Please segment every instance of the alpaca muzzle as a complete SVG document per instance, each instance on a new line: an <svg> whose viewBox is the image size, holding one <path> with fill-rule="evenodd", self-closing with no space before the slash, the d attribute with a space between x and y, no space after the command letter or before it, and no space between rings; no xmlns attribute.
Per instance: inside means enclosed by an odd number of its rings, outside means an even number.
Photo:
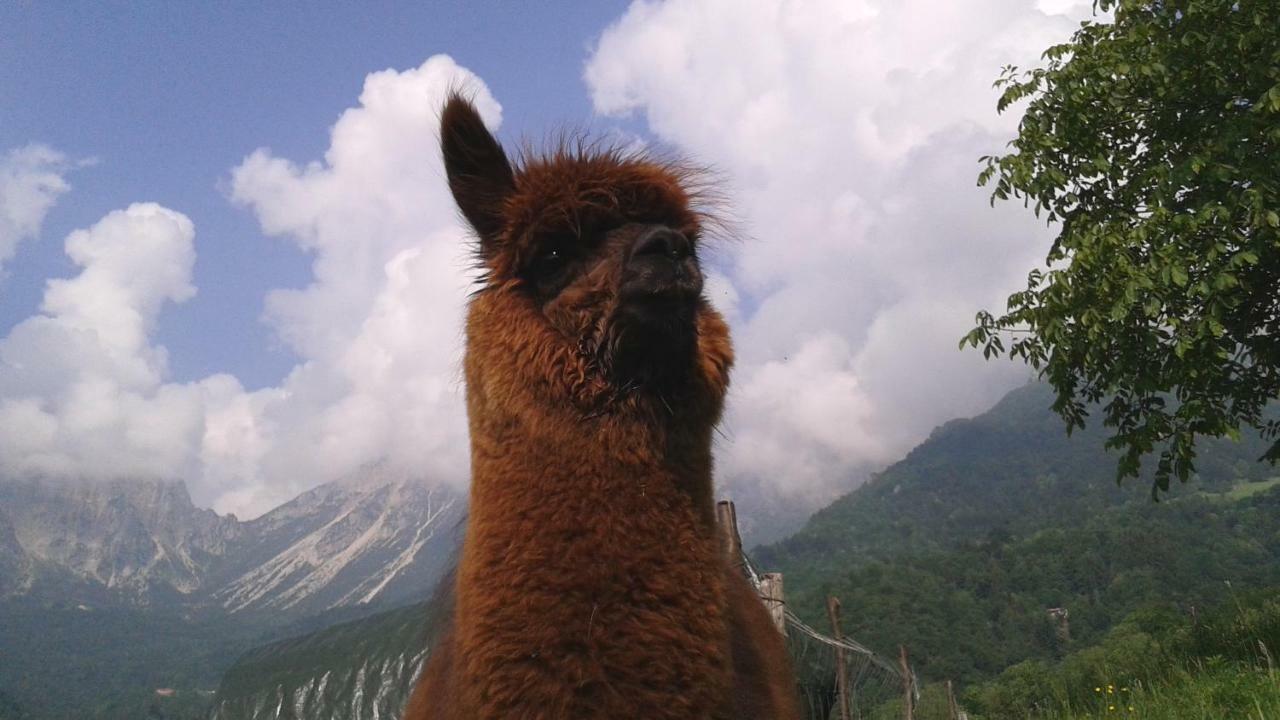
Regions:
<svg viewBox="0 0 1280 720"><path fill-rule="evenodd" d="M703 279L692 242L682 233L663 225L653 225L640 232L632 242L623 265L619 294L622 303L642 315L667 315L686 316L688 308L695 304L702 291Z"/></svg>

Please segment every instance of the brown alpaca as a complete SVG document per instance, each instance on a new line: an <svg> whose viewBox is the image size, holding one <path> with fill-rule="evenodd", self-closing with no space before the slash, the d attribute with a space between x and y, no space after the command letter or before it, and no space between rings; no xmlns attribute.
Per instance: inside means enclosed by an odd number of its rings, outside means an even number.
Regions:
<svg viewBox="0 0 1280 720"><path fill-rule="evenodd" d="M450 189L477 236L486 280L468 307L465 371L473 473L469 522L457 575L452 630L438 643L408 706L406 719L560 718L799 718L786 648L753 589L719 552L713 509L711 438L722 409L733 354L726 324L704 299L697 252L704 219L697 206L693 172L677 164L610 149L565 145L544 157L528 157L514 168L469 102L454 95L443 110L441 140Z"/></svg>

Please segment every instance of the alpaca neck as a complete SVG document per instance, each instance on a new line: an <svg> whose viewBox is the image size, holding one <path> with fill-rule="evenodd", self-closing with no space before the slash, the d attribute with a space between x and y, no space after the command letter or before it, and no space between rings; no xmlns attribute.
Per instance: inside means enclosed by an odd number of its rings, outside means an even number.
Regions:
<svg viewBox="0 0 1280 720"><path fill-rule="evenodd" d="M604 422L566 433L544 432L551 422L526 433L511 432L512 424L504 424L503 432L486 432L489 428L473 427L472 516L481 519L476 531L505 533L509 522L527 526L528 534L522 541L561 544L580 536L590 537L592 542L607 542L623 527L633 533L616 539L629 546L651 536L643 527L636 527L638 517L652 522L653 541L667 545L671 539L660 534L678 527L681 533L713 540L715 535L711 482L711 459L709 433L686 428L664 428L658 433L642 423L631 424ZM583 534L562 532L563 517L574 517ZM546 525L529 526L535 518ZM501 524L491 528L488 519Z"/></svg>
<svg viewBox="0 0 1280 720"><path fill-rule="evenodd" d="M574 707L612 708L613 716L668 717L668 709L647 706L639 687L679 688L689 704L681 717L701 717L728 680L723 582L710 501L710 443L646 445L627 433L581 433L558 438L512 436L509 423L498 433L473 423L473 487L467 539L459 576L457 618L462 644L478 680L492 692L531 693L503 699L512 709L535 703L558 709L545 717L579 716ZM627 680L639 673L647 674L644 683ZM544 680L529 682L530 672Z"/></svg>

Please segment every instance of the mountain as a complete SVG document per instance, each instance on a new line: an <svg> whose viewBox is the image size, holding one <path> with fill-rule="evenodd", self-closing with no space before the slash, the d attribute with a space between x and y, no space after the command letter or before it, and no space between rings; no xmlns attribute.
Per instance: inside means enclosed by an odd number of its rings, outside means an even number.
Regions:
<svg viewBox="0 0 1280 720"><path fill-rule="evenodd" d="M169 717L206 720L211 706L218 720L385 717L402 702L438 624L440 605L394 606L425 597L456 548L464 509L460 497L375 475L363 481L322 486L248 523L194 508L179 484L69 485L0 482L0 717L63 718ZM1154 504L1143 479L1116 486L1114 457L1102 448L1106 432L1093 426L1067 438L1046 387L1032 385L1014 391L981 416L947 422L900 461L814 515L800 531L780 542L751 550L759 568L785 572L788 605L817 627L825 627L825 595L841 597L846 632L887 656L905 642L922 676L976 683L1023 659L1056 658L1097 639L1132 611L1155 604L1179 612L1223 599L1224 592L1280 584L1280 481L1275 468L1255 462L1266 445L1258 438L1200 444L1199 477ZM1049 608L1068 609L1069 631L1049 620ZM175 688L176 696L156 696L156 688Z"/></svg>
<svg viewBox="0 0 1280 720"><path fill-rule="evenodd" d="M226 611L317 612L379 601L383 605L420 598L452 564L465 503L459 494L443 489L428 489L416 482L400 481L355 489L340 484L323 485L244 525L245 535L236 546L220 577L227 578L210 595Z"/></svg>
<svg viewBox="0 0 1280 720"><path fill-rule="evenodd" d="M1032 385L1013 391L984 415L943 424L902 460L812 517L803 529L786 540L752 551L758 566L785 574L788 605L815 626L826 627L826 596L840 597L846 632L887 656L906 643L916 667L926 678L974 681L989 678L1009 665L1031 658L1054 659L1081 643L1094 642L1129 614L1150 606L1183 613L1224 600L1231 590L1280 585L1280 478L1280 469L1257 461L1268 445L1258 436L1198 443L1198 476L1153 503L1148 477L1115 483L1115 456L1104 449L1106 429L1093 426L1067 437L1060 419L1048 409L1053 396L1047 387ZM1069 641L1063 641L1049 610L1066 609Z"/></svg>
<svg viewBox="0 0 1280 720"><path fill-rule="evenodd" d="M248 523L193 506L182 482L124 481L97 483L34 481L0 482L0 597L33 596L146 606L155 604L199 608L217 606L230 613L264 612L295 617L342 607L422 598L451 561L464 504L461 494L442 488L430 489L415 481L365 481L323 485Z"/></svg>
<svg viewBox="0 0 1280 720"><path fill-rule="evenodd" d="M0 697L35 720L70 717L105 718L136 716L156 705L162 717L195 717L206 708L222 672L245 650L280 637L295 635L427 597L455 555L466 504L461 493L373 473L319 487L247 523L193 506L183 483L134 480L95 484L25 480L0 483Z"/></svg>
<svg viewBox="0 0 1280 720"><path fill-rule="evenodd" d="M39 590L36 580L57 578L86 586L86 590L103 590L138 603L196 595L205 587L205 577L244 530L233 516L222 517L211 511L194 508L182 482L143 482L77 483L28 480L0 483L0 553L12 559L4 569L2 585L11 592Z"/></svg>
<svg viewBox="0 0 1280 720"><path fill-rule="evenodd" d="M989 539L1025 537L1047 527L1077 527L1104 509L1131 503L1140 508L1151 504L1149 475L1116 484L1116 456L1103 448L1109 432L1096 421L1068 436L1060 418L1049 409L1054 397L1047 385L1030 384L1006 394L992 409L974 418L952 420L936 428L929 437L898 462L812 516L802 529L783 541L756 549L757 560L767 567L785 570L808 581L871 560L891 561L906 554L948 550ZM1238 482L1264 480L1279 473L1273 465L1257 462L1268 446L1256 433L1245 433L1241 441L1199 440L1196 477L1185 485L1174 485L1163 501L1204 491L1224 491Z"/></svg>
<svg viewBox="0 0 1280 720"><path fill-rule="evenodd" d="M0 598L29 589L32 578L31 560L17 539L16 529L0 505Z"/></svg>

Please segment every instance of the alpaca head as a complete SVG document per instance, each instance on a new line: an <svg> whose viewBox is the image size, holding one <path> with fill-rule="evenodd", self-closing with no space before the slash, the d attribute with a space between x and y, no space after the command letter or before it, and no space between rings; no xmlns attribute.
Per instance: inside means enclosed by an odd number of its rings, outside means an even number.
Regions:
<svg viewBox="0 0 1280 720"><path fill-rule="evenodd" d="M477 257L484 271L483 286L472 299L468 328L468 367L483 364L469 382L522 382L543 386L548 397L593 413L622 405L703 408L719 414L732 357L726 325L704 298L699 248L706 216L700 209L696 172L678 163L587 143L563 143L543 156L528 156L513 165L468 101L454 95L442 115L441 142L449 184L459 208L478 236Z"/></svg>

